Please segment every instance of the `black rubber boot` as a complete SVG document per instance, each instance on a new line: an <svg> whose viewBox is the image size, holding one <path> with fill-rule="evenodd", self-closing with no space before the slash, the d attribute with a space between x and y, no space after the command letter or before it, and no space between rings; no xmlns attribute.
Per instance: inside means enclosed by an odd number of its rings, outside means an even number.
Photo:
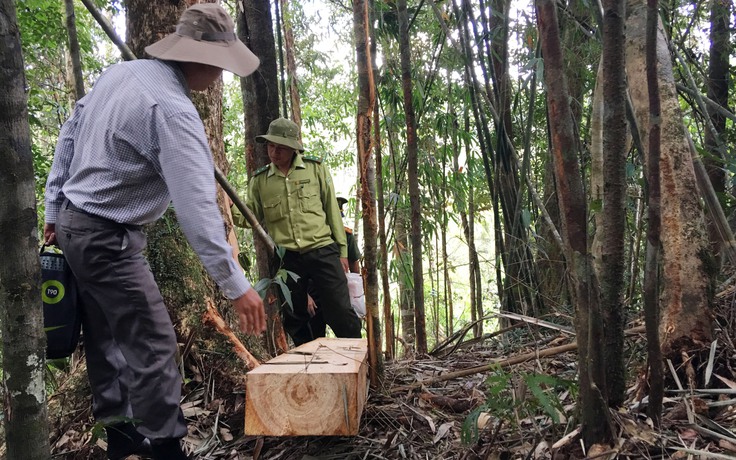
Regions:
<svg viewBox="0 0 736 460"><path fill-rule="evenodd" d="M181 448L180 439L178 438L170 438L166 439L157 439L152 441L151 444L153 455L154 460L188 460L188 458Z"/></svg>
<svg viewBox="0 0 736 460"><path fill-rule="evenodd" d="M111 460L121 460L132 454L142 455L151 455L151 446L149 440L139 433L131 423L121 423L105 427L107 435L107 457Z"/></svg>

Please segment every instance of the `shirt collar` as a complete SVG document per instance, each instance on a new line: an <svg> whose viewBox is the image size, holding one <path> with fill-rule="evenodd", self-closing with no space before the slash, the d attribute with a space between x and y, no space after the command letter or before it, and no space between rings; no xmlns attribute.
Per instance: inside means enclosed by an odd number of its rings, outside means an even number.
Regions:
<svg viewBox="0 0 736 460"><path fill-rule="evenodd" d="M289 170L289 173L296 169L305 169L306 167L303 159L303 155L301 153L297 152L292 162L292 164ZM278 168L271 162L269 165L268 177L272 176L278 172Z"/></svg>

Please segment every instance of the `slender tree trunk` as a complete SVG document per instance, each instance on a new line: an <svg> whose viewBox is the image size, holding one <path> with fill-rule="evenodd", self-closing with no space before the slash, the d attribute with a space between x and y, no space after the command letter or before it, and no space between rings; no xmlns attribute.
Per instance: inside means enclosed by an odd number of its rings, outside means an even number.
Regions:
<svg viewBox="0 0 736 460"><path fill-rule="evenodd" d="M733 4L732 0L712 0L711 5L710 54L706 87L707 97L723 107L728 107L730 76L730 69L729 60L731 48L730 41L730 21ZM708 115L716 132L715 134L709 129L705 129L705 145L709 155L704 156L704 162L712 185L716 193L724 193L726 189L725 161L727 154L720 146L727 145L723 138L719 141L716 136L723 136L726 125L726 118L720 112L709 106ZM722 238L717 226L711 219L708 223L708 227L711 250L713 254L721 254Z"/></svg>
<svg viewBox="0 0 736 460"><path fill-rule="evenodd" d="M599 279L601 290L601 309L604 322L606 374L609 406L618 407L623 403L626 387L623 347L625 318L623 301L624 283L624 232L626 225L626 167L627 143L621 141L628 138L626 115L624 32L625 12L624 3L618 0L604 0L602 73L603 77L603 120L602 129L603 171L602 234L602 268Z"/></svg>
<svg viewBox="0 0 736 460"><path fill-rule="evenodd" d="M579 349L578 369L579 373L582 438L587 447L597 443L610 444L613 439L610 417L604 398L606 392L605 365L600 341L603 336L600 312L596 311L599 296L587 242L587 212L578 155L579 147L574 135L573 121L563 69L563 62L555 2L548 0L536 0L538 24L545 66L544 75L547 88L547 97L554 165L566 259L570 269L569 278L576 316L576 327Z"/></svg>
<svg viewBox="0 0 736 460"><path fill-rule="evenodd" d="M397 4L398 8L403 97L407 128L406 132L408 167L408 177L411 212L411 232L414 303L417 352L424 355L427 351L423 277L421 211L418 172L418 153L415 116L413 101L413 86L411 72L411 52L409 34L409 24L406 0L399 0Z"/></svg>
<svg viewBox="0 0 736 460"><path fill-rule="evenodd" d="M649 115L651 123L649 127L648 152L646 162L649 166L647 171L648 195L648 217L646 267L643 294L647 339L650 397L647 412L656 427L660 426L663 396L663 363L658 330L660 318L659 291L659 264L661 220L660 205L661 201L660 180L661 113L658 76L657 47L658 13L657 0L649 0L648 5L646 23L646 69Z"/></svg>
<svg viewBox="0 0 736 460"><path fill-rule="evenodd" d="M302 122L300 98L298 87L299 87L299 81L298 77L294 46L294 35L291 23L291 14L289 14L289 3L285 0L280 0L282 18L284 42L284 51L286 58L286 64L289 98L290 102L292 119L297 125L301 126Z"/></svg>
<svg viewBox="0 0 736 460"><path fill-rule="evenodd" d="M2 382L4 390L3 419L8 459L44 460L50 458L45 387L45 334L43 327L38 231L33 163L25 86L24 66L14 1L0 0L0 87L4 88L0 94L0 165L0 193L3 197L0 203L0 251L3 255L0 271L0 322L2 326Z"/></svg>
<svg viewBox="0 0 736 460"><path fill-rule="evenodd" d="M443 281L442 285L444 302L444 333L445 337L449 337L453 331L453 312L452 295L450 271L448 261L447 242L447 238L449 219L447 208L449 202L448 191L448 182L447 159L448 151L442 153L442 168L443 174L441 196L441 250ZM445 138L444 143L447 144L450 129L452 126L452 152L454 155L455 149L455 121L452 115L445 126ZM448 91L448 96L451 97L452 93ZM453 103L448 103L451 107ZM447 112L452 112L452 109Z"/></svg>
<svg viewBox="0 0 736 460"><path fill-rule="evenodd" d="M244 110L245 159L249 176L257 169L270 162L265 144L255 142L255 136L266 133L270 122L279 117L279 100L275 40L269 0L245 0L238 3L237 20L238 36L259 58L261 62L258 71L240 79ZM272 291L267 295L265 303L268 320L266 338L268 350L273 354L286 351L288 347L280 318L279 296ZM254 239L258 272L261 278L271 277L272 254L260 240Z"/></svg>
<svg viewBox="0 0 736 460"><path fill-rule="evenodd" d="M709 306L714 294L708 271L715 266L709 250L703 213L675 86L672 65L661 23L657 33L657 74L661 105L661 156L659 161L661 189L661 223L662 279L660 335L664 356L681 363L683 353L701 351L712 341L712 316ZM649 102L646 81L645 37L647 9L645 0L629 0L627 4L626 43L626 70L636 118L641 140L649 139Z"/></svg>
<svg viewBox="0 0 736 460"><path fill-rule="evenodd" d="M81 99L85 94L84 80L83 78L79 44L78 40L73 0L64 0L65 11L66 15L66 27L68 35L69 53L72 66L72 79L75 97L75 101Z"/></svg>
<svg viewBox="0 0 736 460"><path fill-rule="evenodd" d="M281 104L281 116L290 119L287 106L289 99L287 96L286 83L286 67L284 63L283 28L283 22L280 7L280 2L276 1L273 5L273 9L275 14L277 53L278 61L280 98Z"/></svg>
<svg viewBox="0 0 736 460"><path fill-rule="evenodd" d="M369 355L371 383L374 388L379 388L383 378L382 341L378 302L377 236L376 185L375 159L373 155L372 136L372 119L373 111L376 106L375 93L375 84L373 72L370 34L371 0L354 0L353 5L354 33L358 79L358 101L356 131L358 165L361 188L364 242L364 264L365 294L368 328Z"/></svg>
<svg viewBox="0 0 736 460"><path fill-rule="evenodd" d="M379 103L377 94L373 110L374 142L376 169L376 192L378 216L379 264L383 297L383 310L385 338L385 345L384 350L386 358L390 360L395 357L395 324L391 307L391 297L388 270L388 254L385 217L386 213L384 196L383 161L380 128ZM371 62L375 83L378 70L376 59L376 48L375 29L371 27ZM372 10L372 15L375 16L375 10Z"/></svg>

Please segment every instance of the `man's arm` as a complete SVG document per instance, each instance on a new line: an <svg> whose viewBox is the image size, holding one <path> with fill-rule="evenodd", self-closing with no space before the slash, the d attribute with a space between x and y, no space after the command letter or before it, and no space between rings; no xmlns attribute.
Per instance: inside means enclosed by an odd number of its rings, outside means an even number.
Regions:
<svg viewBox="0 0 736 460"><path fill-rule="evenodd" d="M74 154L74 140L77 131L77 127L83 106L78 104L71 117L62 126L55 150L52 166L47 180L45 192L45 223L50 226L44 230L45 237L48 244L54 243L56 241L49 241L50 235L55 232L51 227L55 223L58 212L64 199L64 196L61 190L64 184L69 179L69 170Z"/></svg>
<svg viewBox="0 0 736 460"><path fill-rule="evenodd" d="M237 299L247 292L251 285L232 257L232 250L225 237L223 229L223 219L216 201L217 196L213 162L202 123L197 114L193 111L176 114L158 123L159 155L159 164L165 181L180 225L187 239L209 273L228 299Z"/></svg>

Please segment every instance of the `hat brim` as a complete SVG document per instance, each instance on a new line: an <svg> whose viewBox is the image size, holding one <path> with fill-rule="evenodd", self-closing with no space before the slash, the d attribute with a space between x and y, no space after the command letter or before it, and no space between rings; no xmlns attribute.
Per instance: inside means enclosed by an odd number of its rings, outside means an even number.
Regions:
<svg viewBox="0 0 736 460"><path fill-rule="evenodd" d="M231 72L239 76L244 77L251 74L258 68L260 61L240 40L228 42L215 42L199 41L173 33L146 47L145 51L150 55L159 59L183 62L195 62L214 66Z"/></svg>
<svg viewBox="0 0 736 460"><path fill-rule="evenodd" d="M266 134L267 135L260 135L256 136L256 141L260 143L271 142L277 144L284 145L293 148L298 151L303 152L304 148L301 143L300 143L294 139L278 136Z"/></svg>

